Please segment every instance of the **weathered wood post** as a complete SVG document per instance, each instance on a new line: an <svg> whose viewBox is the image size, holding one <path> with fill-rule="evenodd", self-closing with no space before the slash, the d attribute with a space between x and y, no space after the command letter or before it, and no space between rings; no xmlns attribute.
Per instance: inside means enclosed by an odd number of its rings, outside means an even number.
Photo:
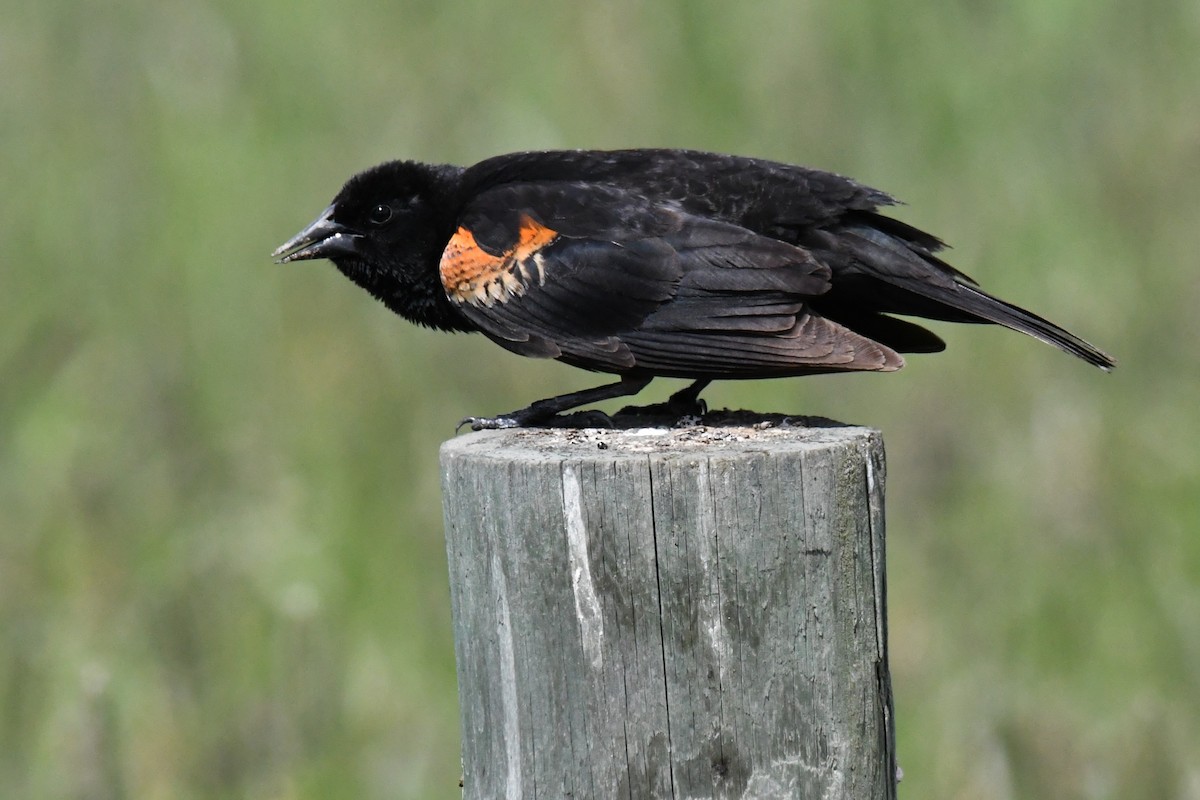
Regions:
<svg viewBox="0 0 1200 800"><path fill-rule="evenodd" d="M553 798L841 798L859 800L895 797L894 737L886 642L882 439L876 430L837 426L658 429L637 431L521 430L476 433L449 441L441 452L451 587L461 706L465 797L474 800Z"/></svg>

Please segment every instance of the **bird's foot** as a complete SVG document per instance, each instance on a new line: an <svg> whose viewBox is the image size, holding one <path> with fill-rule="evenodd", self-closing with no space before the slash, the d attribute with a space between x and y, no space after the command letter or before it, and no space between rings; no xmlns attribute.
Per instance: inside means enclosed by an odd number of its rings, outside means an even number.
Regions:
<svg viewBox="0 0 1200 800"><path fill-rule="evenodd" d="M608 415L598 411L583 411L563 415L565 411L612 398L636 394L652 380L649 376L634 377L624 376L618 382L540 400L525 408L495 417L467 417L460 422L456 431L468 424L474 431L532 427L570 427L574 428L595 427L614 427L613 421ZM699 381L690 391L695 394L702 385ZM687 394L688 390L677 395Z"/></svg>

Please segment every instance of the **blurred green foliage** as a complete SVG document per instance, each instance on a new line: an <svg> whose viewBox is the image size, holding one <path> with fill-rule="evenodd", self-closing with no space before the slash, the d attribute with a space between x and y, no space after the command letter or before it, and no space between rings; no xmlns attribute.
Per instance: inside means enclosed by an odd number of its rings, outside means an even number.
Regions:
<svg viewBox="0 0 1200 800"><path fill-rule="evenodd" d="M522 360L477 337L440 336L405 325L322 263L274 267L266 255L318 212L350 173L389 157L467 163L502 151L555 147L686 146L774 158L842 171L905 198L901 216L957 245L951 260L1003 296L1042 312L1113 352L1122 364L1108 377L1029 339L999 330L941 326L949 351L912 360L903 373L728 384L709 391L710 404L825 415L882 428L888 441L891 639L904 798L1200 798L1200 182L1200 5L1169 0L895 4L879 2L329 3L228 0L2 3L0 73L0 796L7 798L452 798L459 789L456 695L436 451L462 415L500 412L598 379L560 365Z"/></svg>

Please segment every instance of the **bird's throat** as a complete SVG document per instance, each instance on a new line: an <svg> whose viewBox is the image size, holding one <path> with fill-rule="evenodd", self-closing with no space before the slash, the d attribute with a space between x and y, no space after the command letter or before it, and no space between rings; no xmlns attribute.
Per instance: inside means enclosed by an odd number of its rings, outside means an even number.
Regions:
<svg viewBox="0 0 1200 800"><path fill-rule="evenodd" d="M447 298L435 270L387 270L360 259L340 259L334 262L338 270L353 282L382 302L393 312L418 325L444 331L469 331L475 329Z"/></svg>

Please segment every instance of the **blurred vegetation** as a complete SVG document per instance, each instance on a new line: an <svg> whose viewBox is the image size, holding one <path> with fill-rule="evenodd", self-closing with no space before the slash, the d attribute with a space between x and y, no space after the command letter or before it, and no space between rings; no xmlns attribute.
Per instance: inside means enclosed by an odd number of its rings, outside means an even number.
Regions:
<svg viewBox="0 0 1200 800"><path fill-rule="evenodd" d="M709 391L710 404L830 416L883 429L889 446L890 613L903 798L1200 798L1200 194L1200 5L1170 0L912 4L874 2L330 3L226 0L0 3L0 178L0 796L7 798L450 798L458 795L457 707L436 449L462 415L496 412L598 381L567 367L511 357L481 338L437 335L403 324L324 264L271 265L267 253L318 212L350 173L389 157L466 163L507 150L560 147L684 146L775 158L842 171L905 198L901 216L950 240L953 262L1005 297L1038 310L1113 352L1122 364L1108 377L1027 338L992 329L940 327L951 347L896 374L728 384Z"/></svg>

